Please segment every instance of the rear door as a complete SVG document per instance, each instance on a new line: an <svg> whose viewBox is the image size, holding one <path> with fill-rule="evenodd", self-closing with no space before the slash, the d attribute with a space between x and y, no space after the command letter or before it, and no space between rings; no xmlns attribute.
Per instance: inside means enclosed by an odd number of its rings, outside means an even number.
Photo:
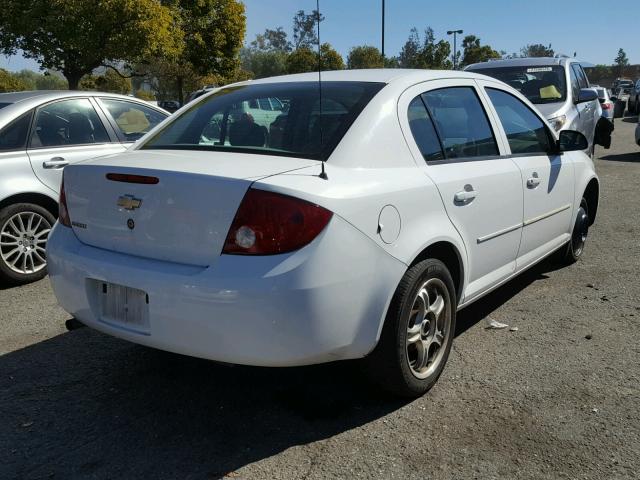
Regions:
<svg viewBox="0 0 640 480"><path fill-rule="evenodd" d="M521 173L511 158L502 156L504 147L494 134L494 120L487 115L473 80L447 80L429 82L408 90L401 99L400 110L407 112L406 122L401 121L415 142L409 144L420 163L424 162L424 171L437 185L448 216L464 240L469 264L465 302L510 276L515 270L515 260L521 237L523 201Z"/></svg>
<svg viewBox="0 0 640 480"><path fill-rule="evenodd" d="M80 98L74 97L53 102L43 105L36 109L35 118L33 122L27 151L33 170L40 181L54 191L58 193L62 178L62 170L67 165L91 158L124 151L125 147L116 140L108 131L89 98Z"/></svg>
<svg viewBox="0 0 640 480"><path fill-rule="evenodd" d="M495 110L508 144L511 156L522 172L522 189L524 193L524 209L522 238L518 252L517 269L521 269L563 244L570 237L574 184L573 164L568 155L550 154L555 138L538 114L521 100L509 92L502 89L499 84L480 81Z"/></svg>
<svg viewBox="0 0 640 480"><path fill-rule="evenodd" d="M587 137L590 146L593 145L596 122L596 117L600 117L597 111L597 100L586 102L576 104L576 107L579 113L579 131ZM571 82L574 86L574 75L578 85L577 95L574 90L574 102L578 100L580 89L589 88L589 84L586 76L583 71L581 66L577 63L573 63L570 65L571 73Z"/></svg>

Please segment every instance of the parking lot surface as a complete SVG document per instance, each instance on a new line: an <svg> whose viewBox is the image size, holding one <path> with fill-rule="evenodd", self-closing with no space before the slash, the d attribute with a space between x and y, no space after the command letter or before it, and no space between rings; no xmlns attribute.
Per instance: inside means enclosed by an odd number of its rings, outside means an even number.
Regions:
<svg viewBox="0 0 640 480"><path fill-rule="evenodd" d="M70 317L57 306L47 280L18 288L0 287L0 479L82 478L255 479L394 478L402 479L493 478L543 478L600 479L637 478L640 467L640 263L640 149L632 140L637 116L617 119L612 149L596 151L602 191L597 221L590 233L585 253L579 263L561 270L548 260L459 313L455 344L441 380L426 396L411 402L384 397L359 378L357 367L350 363L290 369L230 367L133 345L86 328L68 331L63 323ZM518 329L486 330L488 318Z"/></svg>

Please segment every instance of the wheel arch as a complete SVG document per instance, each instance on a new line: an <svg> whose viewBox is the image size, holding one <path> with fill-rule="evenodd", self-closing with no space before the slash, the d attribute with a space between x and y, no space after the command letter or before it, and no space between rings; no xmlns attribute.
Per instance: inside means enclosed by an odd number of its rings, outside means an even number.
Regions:
<svg viewBox="0 0 640 480"><path fill-rule="evenodd" d="M12 195L0 200L0 210L10 205L21 203L30 203L38 205L47 210L56 218L58 217L58 203L51 197L41 193L29 192L25 192Z"/></svg>
<svg viewBox="0 0 640 480"><path fill-rule="evenodd" d="M461 301L464 284L464 265L463 258L458 248L452 243L445 240L441 240L433 243L427 246L417 254L410 264L409 268L423 260L430 258L434 258L443 262L451 274L456 290L456 295L457 303Z"/></svg>
<svg viewBox="0 0 640 480"><path fill-rule="evenodd" d="M592 178L588 183L584 191L583 196L587 203L589 219L589 226L594 224L597 212L599 200L599 183L596 178Z"/></svg>

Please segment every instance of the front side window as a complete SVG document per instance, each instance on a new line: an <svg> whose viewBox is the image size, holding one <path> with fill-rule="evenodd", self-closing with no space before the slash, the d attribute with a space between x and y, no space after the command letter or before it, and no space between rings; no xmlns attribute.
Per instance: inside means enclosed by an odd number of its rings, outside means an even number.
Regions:
<svg viewBox="0 0 640 480"><path fill-rule="evenodd" d="M578 77L574 69L570 67L570 78L573 97L576 100L579 96L580 90L580 86Z"/></svg>
<svg viewBox="0 0 640 480"><path fill-rule="evenodd" d="M23 150L26 148L26 141L33 111L31 110L18 118L5 127L0 132L0 151Z"/></svg>
<svg viewBox="0 0 640 480"><path fill-rule="evenodd" d="M166 118L165 115L151 108L135 103L122 100L106 99L100 99L113 118L126 142L135 141L141 137Z"/></svg>
<svg viewBox="0 0 640 480"><path fill-rule="evenodd" d="M441 146L434 127L423 101L419 95L411 101L408 110L408 120L411 131L425 161L429 161L440 160L444 158Z"/></svg>
<svg viewBox="0 0 640 480"><path fill-rule="evenodd" d="M563 67L555 65L556 66L522 66L491 68L476 68L469 70L490 76L506 83L524 95L530 101L535 104L562 102L566 100L567 92L567 88L565 78L565 71Z"/></svg>
<svg viewBox="0 0 640 480"><path fill-rule="evenodd" d="M141 149L163 149L225 151L287 156L323 160L327 158L363 109L384 84L369 82L322 82L321 105L319 86L316 82L285 82L270 84L253 84L224 88L192 106L145 143ZM259 109L264 100L268 100L270 109Z"/></svg>
<svg viewBox="0 0 640 480"><path fill-rule="evenodd" d="M110 142L110 139L94 108L88 99L79 98L60 101L46 105L38 109L36 116L36 123L31 135L30 144L31 148L68 146Z"/></svg>
<svg viewBox="0 0 640 480"><path fill-rule="evenodd" d="M475 91L472 87L453 87L429 91L423 94L422 98L431 115L442 144L446 158L462 158L499 155L498 147L485 112Z"/></svg>
<svg viewBox="0 0 640 480"><path fill-rule="evenodd" d="M515 97L503 91L491 88L487 88L486 90L496 110L508 140L512 154L530 154L541 153L546 154L550 149L549 137L543 121L536 115L521 101Z"/></svg>
<svg viewBox="0 0 640 480"><path fill-rule="evenodd" d="M584 72L582 68L579 64L575 63L571 65L572 69L574 70L579 82L580 88L589 88L589 83L585 73Z"/></svg>

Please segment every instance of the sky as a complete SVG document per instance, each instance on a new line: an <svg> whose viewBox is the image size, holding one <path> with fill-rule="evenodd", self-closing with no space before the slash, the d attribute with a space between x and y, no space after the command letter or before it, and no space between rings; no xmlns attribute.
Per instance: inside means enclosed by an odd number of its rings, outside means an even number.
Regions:
<svg viewBox="0 0 640 480"><path fill-rule="evenodd" d="M429 26L433 28L437 39L447 39L446 31L461 29L467 34L475 35L498 51L517 52L525 45L535 43L551 44L555 52L572 56L575 51L579 59L593 63L612 64L619 48L625 49L631 64L640 64L640 10L636 9L637 15L628 14L634 9L631 2L620 8L609 7L601 0L531 0L527 1L487 0L386 0L385 52L387 56L397 55L413 27L423 30ZM320 9L326 19L321 26L321 41L330 43L346 58L351 47L366 44L381 47L381 0L320 0ZM281 26L291 35L292 19L296 11L302 9L308 12L316 8L316 0L242 0L246 7L248 43L266 29ZM25 68L37 70L39 65L18 55L10 58L0 56L0 67L15 71Z"/></svg>

